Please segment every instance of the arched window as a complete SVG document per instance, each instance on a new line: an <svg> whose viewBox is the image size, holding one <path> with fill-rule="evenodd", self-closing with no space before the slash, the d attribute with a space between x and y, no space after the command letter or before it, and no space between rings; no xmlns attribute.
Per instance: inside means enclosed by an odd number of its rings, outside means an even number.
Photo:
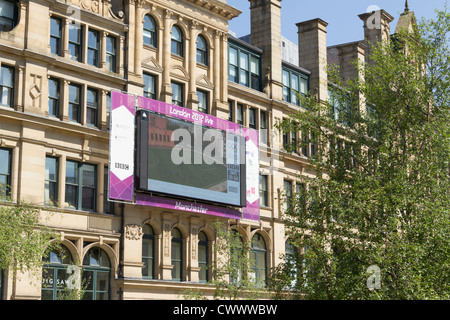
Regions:
<svg viewBox="0 0 450 320"><path fill-rule="evenodd" d="M209 260L208 249L208 239L205 233L201 231L198 235L198 266L200 267L199 280L201 282L207 282L208 280L208 264Z"/></svg>
<svg viewBox="0 0 450 320"><path fill-rule="evenodd" d="M83 298L83 300L108 300L110 297L110 276L111 266L110 261L105 251L97 247L94 247L89 250L85 256L83 261L82 282L83 286L86 286Z"/></svg>
<svg viewBox="0 0 450 320"><path fill-rule="evenodd" d="M143 232L142 255L142 262L144 263L142 271L142 276L147 278L154 279L154 262L155 264L154 258L155 236L153 228L146 224L143 228Z"/></svg>
<svg viewBox="0 0 450 320"><path fill-rule="evenodd" d="M208 49L206 39L201 35L199 35L197 39L197 63L203 64L204 65L208 65L208 61L207 50Z"/></svg>
<svg viewBox="0 0 450 320"><path fill-rule="evenodd" d="M174 25L172 28L171 37L171 53L182 57L183 55L183 35L181 30L178 26Z"/></svg>
<svg viewBox="0 0 450 320"><path fill-rule="evenodd" d="M260 234L256 233L253 237L251 245L250 257L251 259L250 273L256 283L260 285L264 285L266 281L266 272L267 268L266 263L267 256L266 251L266 246L265 242L263 238Z"/></svg>
<svg viewBox="0 0 450 320"><path fill-rule="evenodd" d="M44 263L42 273L42 279L41 300L56 300L67 287L67 282L72 273L68 269L69 266L74 264L70 253L66 247L61 246L59 249L54 249L49 252L48 256L44 257L43 261Z"/></svg>
<svg viewBox="0 0 450 320"><path fill-rule="evenodd" d="M173 267L172 272L172 280L177 281L181 281L182 275L183 258L182 251L182 236L180 231L176 228L174 228L171 233L172 237L171 250L171 258Z"/></svg>
<svg viewBox="0 0 450 320"><path fill-rule="evenodd" d="M144 18L143 31L143 43L149 45L153 47L157 47L157 26L155 21L154 18L147 14Z"/></svg>

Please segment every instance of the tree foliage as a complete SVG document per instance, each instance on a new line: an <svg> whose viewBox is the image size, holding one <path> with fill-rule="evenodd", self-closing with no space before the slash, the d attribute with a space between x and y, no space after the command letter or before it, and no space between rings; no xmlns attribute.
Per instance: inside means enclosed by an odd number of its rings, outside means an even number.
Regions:
<svg viewBox="0 0 450 320"><path fill-rule="evenodd" d="M288 239L298 250L273 271L272 287L280 297L319 299L450 299L450 130L449 50L450 14L446 11L438 11L435 19L421 22L415 33L400 32L391 41L374 44L371 51L370 64L355 60L355 67L361 76L351 80L343 81L338 68L331 66L328 72L331 86L329 103L318 103L312 95L302 98L302 109L278 126L286 133L296 129L313 133L318 152L309 160L318 176L313 179L300 176L298 180L308 186L301 192L297 193L285 215ZM380 287L375 289L369 285L374 275L368 271L372 265L380 269ZM288 151L295 151L300 145L289 145Z"/></svg>
<svg viewBox="0 0 450 320"><path fill-rule="evenodd" d="M7 270L8 268L13 276L18 272L30 271L40 273L45 252L49 248L51 241L56 239L57 235L49 228L43 225L42 221L40 220L39 207L22 201L19 203L6 202L0 205L0 269ZM57 246L57 241L52 242Z"/></svg>
<svg viewBox="0 0 450 320"><path fill-rule="evenodd" d="M213 225L216 234L214 246L214 251L215 257L212 264L209 268L212 274L212 278L209 284L214 287L214 299L225 300L250 299L257 299L263 297L265 294L264 284L258 283L251 275L250 269L254 262L250 254L250 243L246 242L235 229L230 228L228 224L217 221ZM204 293L200 290L188 290L182 295L186 299L194 299L198 300L205 299Z"/></svg>

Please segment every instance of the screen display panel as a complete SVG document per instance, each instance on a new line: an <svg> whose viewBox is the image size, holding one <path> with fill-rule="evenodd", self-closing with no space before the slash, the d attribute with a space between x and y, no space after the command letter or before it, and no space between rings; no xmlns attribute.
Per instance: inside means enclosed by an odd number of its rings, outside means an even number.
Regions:
<svg viewBox="0 0 450 320"><path fill-rule="evenodd" d="M140 189L180 197L236 206L245 206L245 138L231 131L222 130L148 111L140 110L138 114L138 153Z"/></svg>

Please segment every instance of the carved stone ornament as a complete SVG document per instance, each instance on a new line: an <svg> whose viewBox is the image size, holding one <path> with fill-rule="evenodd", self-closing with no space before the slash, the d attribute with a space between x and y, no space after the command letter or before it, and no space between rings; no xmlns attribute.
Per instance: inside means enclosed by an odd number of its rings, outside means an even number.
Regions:
<svg viewBox="0 0 450 320"><path fill-rule="evenodd" d="M127 225L126 228L126 238L129 240L140 240L143 234L142 229L140 226L136 225Z"/></svg>

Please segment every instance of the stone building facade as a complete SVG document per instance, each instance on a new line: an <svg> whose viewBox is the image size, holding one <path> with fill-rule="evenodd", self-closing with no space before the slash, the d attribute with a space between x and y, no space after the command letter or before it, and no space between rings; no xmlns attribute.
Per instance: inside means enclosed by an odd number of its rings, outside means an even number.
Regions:
<svg viewBox="0 0 450 320"><path fill-rule="evenodd" d="M327 23L319 18L298 23L298 59L298 64L282 60L286 54L281 29L282 0L249 0L251 15L251 34L241 40L229 34L228 22L241 12L220 0L0 0L0 181L6 185L1 195L13 202L23 199L42 206L41 215L44 222L60 234L67 255L52 254L38 278L25 274L12 275L6 270L1 271L0 299L55 299L61 287L59 283L69 263L76 263L92 278L86 296L92 299L178 299L185 289L200 289L210 296L214 288L204 283L211 277L203 267L215 260L213 223L217 217L127 204L108 202L107 183L109 144L109 113L112 90L143 96L201 111L260 131L260 221L221 219L240 233L244 241L259 240L253 250L258 252L260 278L279 262L286 240L281 216L284 206L281 195L295 192L298 175L314 176L314 170L309 166L308 157L316 150L309 144L297 153L288 154L283 151L283 139L302 139L301 131L284 138L273 126L293 111L299 109L295 92L310 92L321 101L328 101L328 84L325 66L329 63L339 64L347 77L357 76L349 61L355 58L364 59L368 45L363 40L327 48ZM390 36L389 25L394 18L381 10L379 27L371 29L367 21L375 14L361 14L367 39L383 39Z"/></svg>

